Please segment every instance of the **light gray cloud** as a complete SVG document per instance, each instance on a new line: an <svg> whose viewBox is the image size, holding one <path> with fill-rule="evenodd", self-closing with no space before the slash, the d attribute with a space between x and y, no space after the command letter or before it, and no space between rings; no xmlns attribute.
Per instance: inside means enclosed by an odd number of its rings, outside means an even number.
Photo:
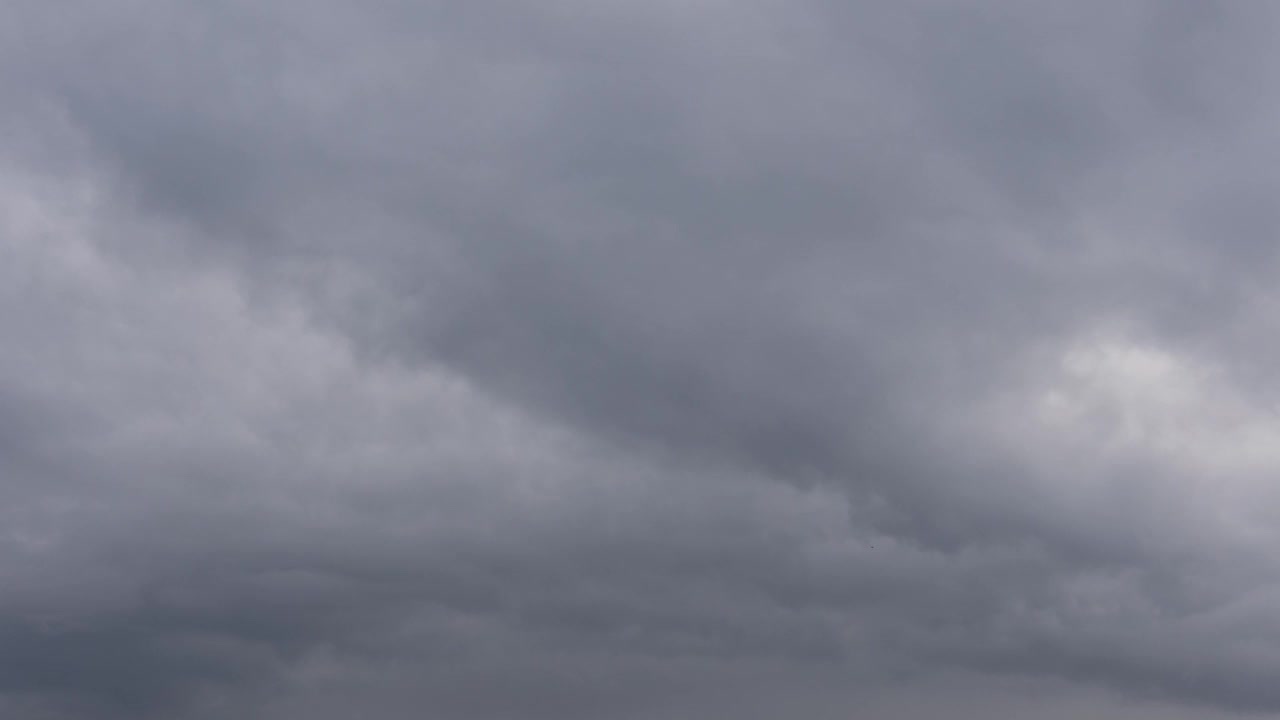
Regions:
<svg viewBox="0 0 1280 720"><path fill-rule="evenodd" d="M184 4L149 0L124 3L13 3L0 48L0 586L0 713L46 718L507 718L882 717L1205 717L1280 713L1274 591L1276 424L1273 168L1267 157L1280 114L1267 93L1277 17L1262 5L992 3L671 2Z"/></svg>

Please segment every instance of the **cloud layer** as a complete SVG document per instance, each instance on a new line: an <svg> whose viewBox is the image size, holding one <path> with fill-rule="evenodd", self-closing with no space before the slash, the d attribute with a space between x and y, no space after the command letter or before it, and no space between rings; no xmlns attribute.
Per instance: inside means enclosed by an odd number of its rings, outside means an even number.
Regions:
<svg viewBox="0 0 1280 720"><path fill-rule="evenodd" d="M1180 2L987 4L739 1L478 3L14 2L0 33L0 696L0 715L52 719L602 718L640 720L978 716L1164 718L1280 714L1276 472L1280 467L1275 287L1280 104L1270 99L1279 16L1261 5Z"/></svg>

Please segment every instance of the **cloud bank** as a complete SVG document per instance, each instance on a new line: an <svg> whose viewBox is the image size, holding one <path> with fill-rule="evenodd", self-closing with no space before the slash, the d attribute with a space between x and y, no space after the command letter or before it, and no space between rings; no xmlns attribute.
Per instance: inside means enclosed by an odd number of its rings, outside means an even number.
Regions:
<svg viewBox="0 0 1280 720"><path fill-rule="evenodd" d="M1280 16L1258 3L996 3L791 1L459 3L41 2L13 0L0 39L0 713L16 717L294 720L304 718L574 719L1027 717L1201 718L1280 714L1280 570L1276 251L1280 104L1272 90Z"/></svg>

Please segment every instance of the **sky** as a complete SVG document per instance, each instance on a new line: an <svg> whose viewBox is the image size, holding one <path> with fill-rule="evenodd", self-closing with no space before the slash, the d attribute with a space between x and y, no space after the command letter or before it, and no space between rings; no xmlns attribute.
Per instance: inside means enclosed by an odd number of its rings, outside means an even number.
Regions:
<svg viewBox="0 0 1280 720"><path fill-rule="evenodd" d="M36 720L708 720L925 720L939 717L1150 720L1280 718L1280 91L1280 7L1249 1L605 0L4 1L0 37L0 716Z"/></svg>

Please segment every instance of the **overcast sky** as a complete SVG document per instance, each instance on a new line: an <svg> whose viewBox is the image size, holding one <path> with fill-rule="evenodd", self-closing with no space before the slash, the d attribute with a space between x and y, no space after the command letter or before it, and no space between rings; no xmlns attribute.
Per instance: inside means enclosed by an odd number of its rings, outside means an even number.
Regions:
<svg viewBox="0 0 1280 720"><path fill-rule="evenodd" d="M2 0L0 19L0 716L36 720L692 720L1160 719L1280 717L1280 8L1268 2L711 0L284 0Z"/></svg>

